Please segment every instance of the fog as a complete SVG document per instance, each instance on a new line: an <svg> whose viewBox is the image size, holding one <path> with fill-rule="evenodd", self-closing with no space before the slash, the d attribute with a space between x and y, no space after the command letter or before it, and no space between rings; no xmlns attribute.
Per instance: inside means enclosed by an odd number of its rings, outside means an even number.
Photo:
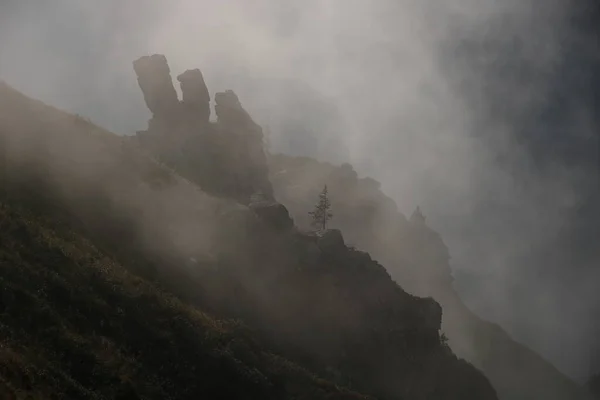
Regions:
<svg viewBox="0 0 600 400"><path fill-rule="evenodd" d="M282 5L275 0L177 1L168 2L107 0L103 2L4 0L0 6L0 78L26 94L86 117L116 133L128 135L145 128L148 115L131 64L138 56L156 53L166 54L173 76L190 68L201 68L211 93L226 89L235 89L244 106L268 131L270 151L313 156L324 161L352 163L361 176L374 176L407 215L419 204L433 227L441 232L450 249L457 287L466 303L481 316L495 322L577 380L584 379L589 371L589 352L594 343L592 319L599 304L594 294L599 275L597 252L584 253L579 243L597 232L600 222L588 220L598 212L575 215L597 189L597 114L585 92L570 87L569 70L584 69L593 49L572 26L575 10L568 2L535 0L367 1L349 0L308 0ZM592 85L580 77L578 88ZM564 156L565 145L571 145L569 157Z"/></svg>

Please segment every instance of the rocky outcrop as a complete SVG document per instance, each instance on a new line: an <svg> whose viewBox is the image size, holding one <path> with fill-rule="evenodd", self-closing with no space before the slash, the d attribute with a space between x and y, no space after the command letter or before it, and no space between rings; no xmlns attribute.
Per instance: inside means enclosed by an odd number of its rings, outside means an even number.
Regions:
<svg viewBox="0 0 600 400"><path fill-rule="evenodd" d="M233 132L241 131L245 131L256 138L260 138L262 140L263 135L261 127L255 123L247 112L242 106L237 95L231 90L227 90L224 92L215 93L215 110L219 123L223 129Z"/></svg>
<svg viewBox="0 0 600 400"><path fill-rule="evenodd" d="M249 204L249 206L258 216L260 218L273 228L282 231L290 230L294 224L286 207L279 203L272 201L257 201Z"/></svg>
<svg viewBox="0 0 600 400"><path fill-rule="evenodd" d="M431 297L424 298L420 298L421 302L418 307L419 311L423 317L425 322L425 326L429 329L441 330L442 326L442 308L440 304Z"/></svg>
<svg viewBox="0 0 600 400"><path fill-rule="evenodd" d="M226 142L227 149L223 154L227 159L237 183L243 192L252 194L259 192L269 200L274 200L272 186L268 177L268 167L264 149L262 128L256 124L241 104L237 95L231 89L224 92L220 92L215 95L215 110L217 117L217 125Z"/></svg>
<svg viewBox="0 0 600 400"><path fill-rule="evenodd" d="M138 59L133 63L134 70L138 78L138 82L148 108L152 113L154 118L167 119L177 114L179 107L179 100L172 81L169 67L165 56L156 54L149 56L145 56Z"/></svg>
<svg viewBox="0 0 600 400"><path fill-rule="evenodd" d="M307 214L313 206L315 197L324 185L328 185L331 202L335 217L329 225L342 231L347 242L367 251L385 266L392 276L403 288L413 295L434 298L435 302L424 301L417 306L430 327L441 327L448 339L448 344L454 353L470 362L483 371L497 391L500 400L525 400L534 399L557 400L580 400L585 398L580 387L536 353L515 341L498 326L481 319L468 309L453 288L449 250L439 234L429 227L421 210L417 209L410 219L399 213L394 202L381 191L375 181L367 178L352 178L349 166L337 167L308 158L293 157L277 155L270 158L272 180L276 197L287 206L293 218L300 227L308 227L311 221ZM464 398L475 398L466 393ZM440 304L443 309L443 319L440 312Z"/></svg>
<svg viewBox="0 0 600 400"><path fill-rule="evenodd" d="M180 83L182 94L182 104L185 109L186 115L197 117L199 122L208 123L210 115L210 95L202 74L199 69L190 69L177 76L177 79Z"/></svg>
<svg viewBox="0 0 600 400"><path fill-rule="evenodd" d="M321 250L326 253L334 253L338 251L345 250L346 246L341 231L338 229L330 229L325 232L319 237L318 241L318 245Z"/></svg>
<svg viewBox="0 0 600 400"><path fill-rule="evenodd" d="M145 101L153 116L148 123L148 130L138 132L136 140L163 162L173 168L182 175L198 184L206 191L216 195L231 197L244 204L249 204L252 195L260 191L267 201L274 201L273 192L268 176L268 168L263 146L263 131L242 106L237 95L231 90L215 94L217 124L210 123L210 95L201 71L197 69L190 69L177 76L184 99L180 102L174 89L167 60L162 54L140 57L133 64Z"/></svg>
<svg viewBox="0 0 600 400"><path fill-rule="evenodd" d="M249 208L230 200L214 198L161 166L132 146L122 146L122 139L89 124L72 125L74 119L46 106L35 104L11 92L4 96L0 84L0 137L7 134L8 170L13 172L8 192L12 204L37 210L40 220L53 216L69 238L81 232L86 236L79 246L47 254L51 269L37 251L28 251L31 240L7 248L24 254L2 253L10 259L27 260L40 268L3 268L3 279L13 275L16 270L35 275L50 289L41 294L34 284L30 298L54 299L73 316L66 325L79 328L74 333L77 362L70 365L74 383L109 388L115 386L113 377L98 377L98 358L78 351L97 349L102 360L107 353L103 337L117 345L112 353L118 356L121 349L142 384L154 384L152 377L157 376L166 393L153 391L147 385L137 387L146 398L271 398L242 390L240 395L231 395L231 390L240 391L240 381L216 371L249 362L245 382L255 381L257 370L272 378L273 388L295 394L274 398L317 399L347 399L323 391L327 380L382 399L445 400L498 400L486 378L466 362L459 360L439 341L439 311L430 300L413 297L396 284L382 266L365 253L346 246L339 232L331 231L332 246L324 246L329 252L325 255L314 242L320 239L293 229L289 233L270 228ZM98 321L82 321L83 314L93 319L97 312L71 313L69 297L79 293L84 301L99 280L86 277L91 267L102 274L103 297L94 303L118 323L98 327ZM61 256L74 255L72 284L66 291L52 292L54 280L67 268ZM170 300L156 302L136 274L177 295ZM118 272L117 263L87 252L94 244L130 264L129 269ZM319 388L308 392L307 372L286 377L293 360L320 380ZM227 356L230 362L207 363L206 357L189 359L186 352L204 355L213 344L219 346L218 354ZM190 390L197 384L211 384L214 378L225 391L217 395ZM224 320L231 319L250 328L231 336L224 331ZM35 235L36 241L45 245L61 240L46 228ZM59 330L60 340L43 347L54 360L56 351L65 350L63 332ZM168 313L178 301L195 322ZM49 326L40 335L56 333L54 315L46 313L41 317ZM160 305L161 312L150 315L143 307L151 304ZM244 342L265 350L257 359ZM120 326L131 332L131 341L115 341L123 336ZM15 312L13 316L30 326L32 319ZM125 313L117 313L110 306L116 299ZM211 139L224 131L200 131ZM110 391L102 391L96 397L116 398ZM149 336L148 328L160 319L161 324ZM152 358L154 349L161 349L161 360ZM113 376L123 376L120 360ZM267 362L275 357L282 360L277 365ZM195 329L209 323L210 331ZM118 276L126 277L128 283L119 283ZM42 375L33 370L36 383ZM219 321L208 318L208 314L219 316ZM143 347L135 340L144 336Z"/></svg>

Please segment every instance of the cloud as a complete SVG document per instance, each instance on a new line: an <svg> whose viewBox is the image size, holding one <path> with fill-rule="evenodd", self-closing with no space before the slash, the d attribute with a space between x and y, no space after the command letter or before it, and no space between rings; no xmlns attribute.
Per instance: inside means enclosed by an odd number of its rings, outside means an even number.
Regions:
<svg viewBox="0 0 600 400"><path fill-rule="evenodd" d="M419 203L451 248L454 269L489 277L481 279L477 287L461 288L464 297L488 318L497 320L529 345L542 352L571 375L583 375L587 342L578 341L570 326L583 322L571 312L576 303L565 305L555 300L561 295L561 272L554 272L553 278L540 278L546 260L541 256L571 221L570 210L583 199L587 182L575 187L572 182L589 171L578 172L559 161L542 168L534 158L528 137L546 130L534 127L552 102L564 68L572 11L565 1L517 0L386 1L330 0L281 3L275 0L177 1L107 1L101 2L11 0L0 5L0 77L25 93L62 108L91 117L93 121L124 135L144 128L148 116L132 70L132 59L151 53L165 53L174 76L187 68L201 68L211 92L232 88L257 120L270 126L274 150L315 156L323 160L350 161L362 175L374 175L406 214ZM584 103L577 118L566 125L571 134L586 136L595 126ZM577 292L588 279L572 278L569 289ZM566 341L574 350L568 356L560 352ZM512 294L515 290L524 296L517 303ZM551 141L561 140L560 131Z"/></svg>

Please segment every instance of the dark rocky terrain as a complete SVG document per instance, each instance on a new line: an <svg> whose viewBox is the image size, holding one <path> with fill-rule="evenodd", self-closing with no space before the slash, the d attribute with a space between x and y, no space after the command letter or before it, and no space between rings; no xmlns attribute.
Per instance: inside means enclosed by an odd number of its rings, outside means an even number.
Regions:
<svg viewBox="0 0 600 400"><path fill-rule="evenodd" d="M482 372L453 353L440 329L443 311L438 302L407 293L400 278L395 283L384 267L367 253L347 245L343 228L312 234L291 219L284 200L278 196L269 179L269 163L262 147L262 133L231 90L215 95L217 122L209 122L208 92L198 69L179 74L184 100L178 101L164 56L139 58L134 65L144 97L153 115L148 128L133 138L121 138L86 121L25 97L4 84L0 84L1 205L0 258L2 353L0 364L0 388L4 398L105 398L134 399L238 398L343 399L370 397L384 399L497 399L496 392ZM421 240L418 229L405 245ZM417 250L424 258L430 254L427 248ZM366 221L375 210L365 208Z"/></svg>
<svg viewBox="0 0 600 400"><path fill-rule="evenodd" d="M560 372L555 367L533 351L513 340L500 326L479 318L465 306L453 287L449 251L439 234L427 226L426 218L418 208L409 219L399 212L394 201L383 193L378 182L371 178L359 178L350 165L335 166L304 157L291 157L284 155L275 155L270 157L271 178L277 198L287 206L299 226L306 227L310 222L306 213L311 209L315 195L326 182L330 191L332 207L336 212L331 226L342 230L347 241L357 247L365 250L384 264L394 280L410 293L420 296L432 297L442 305L443 311L442 331L447 335L449 344L454 352L482 370L496 389L500 399L577 399L586 397L586 391Z"/></svg>

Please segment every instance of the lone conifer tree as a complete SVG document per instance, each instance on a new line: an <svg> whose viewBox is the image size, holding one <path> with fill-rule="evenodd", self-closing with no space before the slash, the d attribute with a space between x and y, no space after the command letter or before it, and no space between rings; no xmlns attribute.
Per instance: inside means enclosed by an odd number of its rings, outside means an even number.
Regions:
<svg viewBox="0 0 600 400"><path fill-rule="evenodd" d="M309 214L312 218L312 222L313 226L319 227L322 231L326 230L327 222L334 216L331 212L331 205L330 201L328 197L328 189L326 184L322 191L319 195L319 200L315 207L313 211L309 212Z"/></svg>
<svg viewBox="0 0 600 400"><path fill-rule="evenodd" d="M417 207L411 216L410 221L417 224L424 225L426 219L421 210L419 206L417 206Z"/></svg>

